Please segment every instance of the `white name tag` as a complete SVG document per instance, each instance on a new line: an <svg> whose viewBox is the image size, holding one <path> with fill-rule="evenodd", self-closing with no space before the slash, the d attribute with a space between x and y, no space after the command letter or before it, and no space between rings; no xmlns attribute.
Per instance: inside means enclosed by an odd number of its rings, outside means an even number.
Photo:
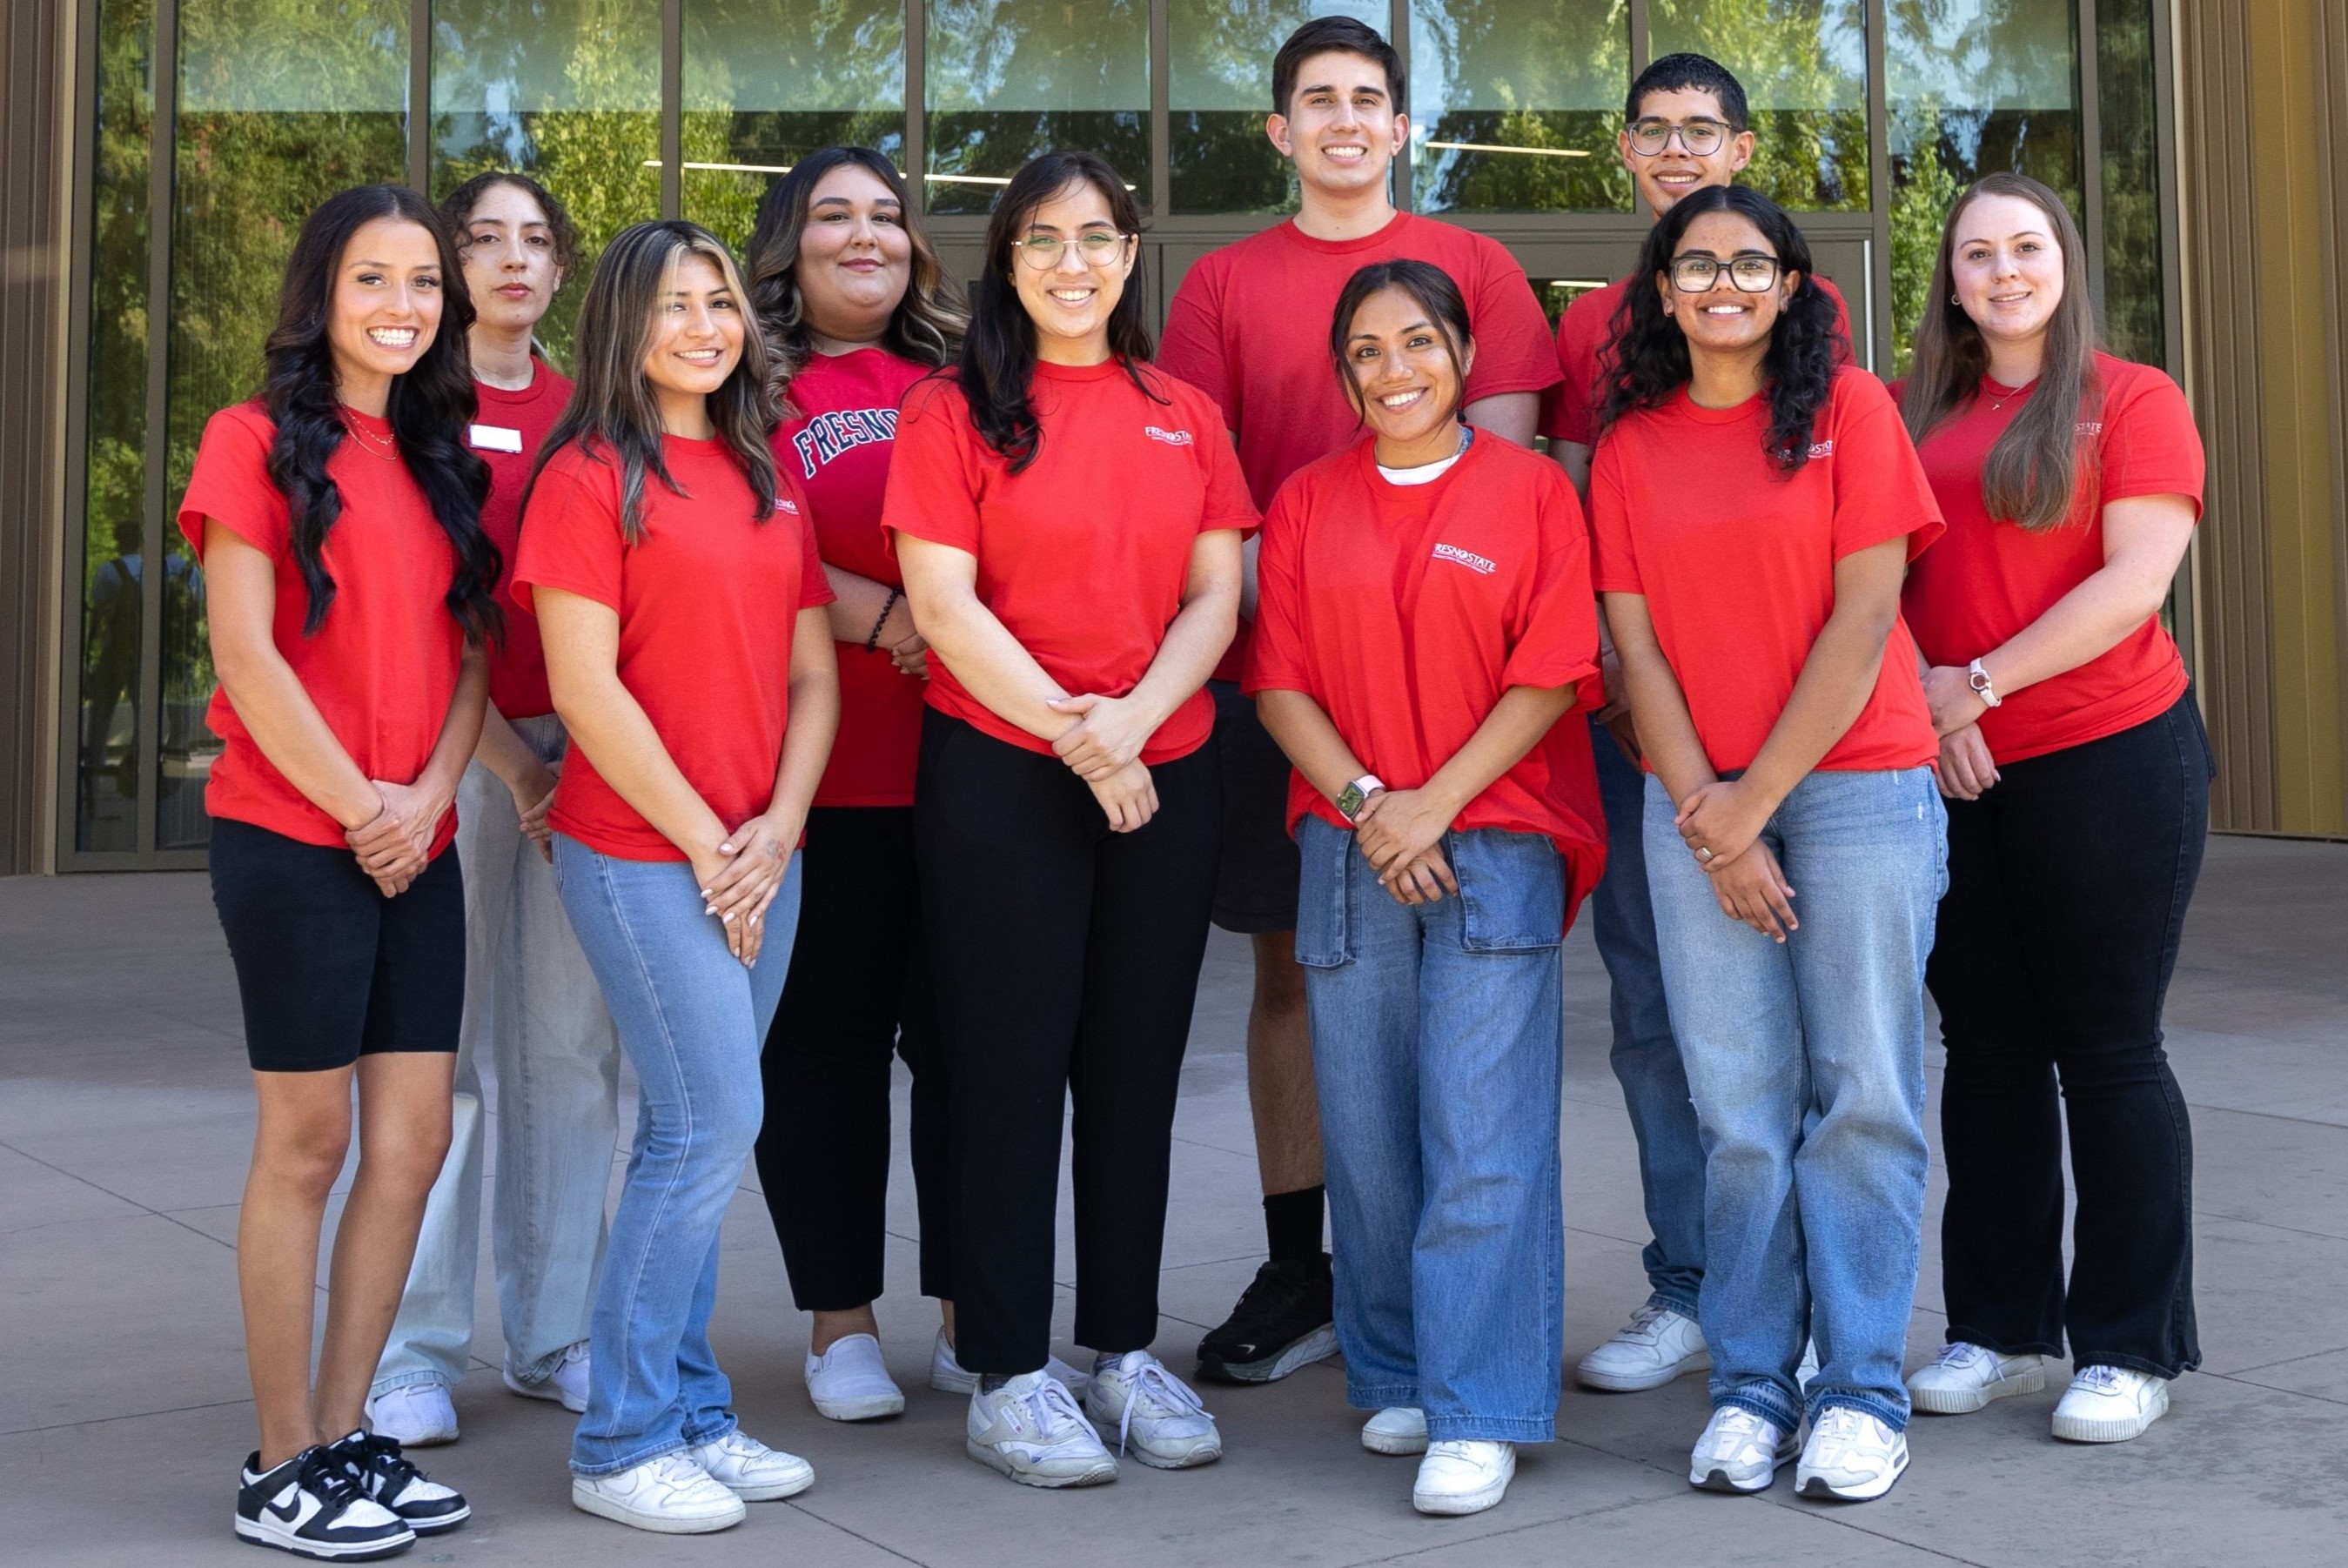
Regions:
<svg viewBox="0 0 2348 1568"><path fill-rule="evenodd" d="M473 423L469 428L469 443L477 449L518 454L523 450L521 432L517 429Z"/></svg>

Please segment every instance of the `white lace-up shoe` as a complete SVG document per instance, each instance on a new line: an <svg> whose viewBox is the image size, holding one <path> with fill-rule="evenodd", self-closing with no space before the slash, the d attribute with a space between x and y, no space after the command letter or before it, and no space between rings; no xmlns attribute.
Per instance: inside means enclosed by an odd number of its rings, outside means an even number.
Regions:
<svg viewBox="0 0 2348 1568"><path fill-rule="evenodd" d="M1096 1373L1085 1399L1086 1413L1104 1429L1114 1423L1117 1427L1120 1454L1129 1451L1145 1465L1162 1470L1190 1468L1219 1460L1222 1451L1220 1432L1198 1395L1147 1350L1133 1350Z"/></svg>
<svg viewBox="0 0 2348 1568"><path fill-rule="evenodd" d="M1907 1468L1909 1454L1903 1433L1894 1431L1878 1418L1849 1406L1832 1406L1817 1416L1797 1467L1796 1488L1802 1495L1849 1501L1873 1501L1886 1494Z"/></svg>
<svg viewBox="0 0 2348 1568"><path fill-rule="evenodd" d="M1643 1306L1617 1334L1585 1356L1577 1366L1577 1378L1585 1388L1612 1392L1641 1391L1660 1387L1685 1373L1711 1368L1712 1360L1696 1320L1676 1310L1652 1301Z"/></svg>
<svg viewBox="0 0 2348 1568"><path fill-rule="evenodd" d="M1698 1489L1745 1493L1765 1491L1772 1485L1776 1470L1794 1460L1800 1450L1797 1435L1739 1406L1716 1407L1692 1451L1688 1482Z"/></svg>
<svg viewBox="0 0 2348 1568"><path fill-rule="evenodd" d="M767 1447L736 1428L717 1440L690 1449L691 1457L709 1476L746 1502L778 1501L806 1491L815 1478L812 1468L803 1458Z"/></svg>
<svg viewBox="0 0 2348 1568"><path fill-rule="evenodd" d="M966 1452L1023 1485L1050 1488L1094 1485L1115 1481L1118 1466L1063 1383L1045 1371L1035 1371L1010 1378L1000 1389L973 1392L966 1419Z"/></svg>
<svg viewBox="0 0 2348 1568"><path fill-rule="evenodd" d="M1501 1501L1516 1471L1515 1446L1504 1440L1448 1440L1431 1442L1418 1469L1413 1489L1413 1506L1421 1513L1447 1516L1473 1514L1489 1509Z"/></svg>
<svg viewBox="0 0 2348 1568"><path fill-rule="evenodd" d="M2040 1392L2046 1381L2041 1355L2005 1355L1974 1344L1957 1341L1944 1346L1933 1361L1908 1377L1907 1385L1914 1409L1922 1412L1945 1415L1974 1412L2000 1398Z"/></svg>
<svg viewBox="0 0 2348 1568"><path fill-rule="evenodd" d="M877 1339L872 1335L858 1333L841 1337L821 1355L808 1354L804 1367L808 1391L819 1413L832 1420L849 1422L868 1420L901 1415L905 1408L904 1395L887 1371Z"/></svg>
<svg viewBox="0 0 2348 1568"><path fill-rule="evenodd" d="M2093 1365L2078 1368L2053 1414L2053 1436L2075 1442L2119 1442L2137 1438L2168 1409L2168 1382L2159 1377L2106 1365Z"/></svg>
<svg viewBox="0 0 2348 1568"><path fill-rule="evenodd" d="M1393 1407L1379 1410L1362 1427L1361 1444L1367 1451L1392 1456L1415 1456L1426 1453L1428 1446L1428 1433L1424 1411L1418 1408Z"/></svg>
<svg viewBox="0 0 2348 1568"><path fill-rule="evenodd" d="M418 1448L451 1443L459 1438L458 1420L448 1391L438 1384L427 1382L400 1386L366 1400L364 1410L366 1430L396 1441L402 1448Z"/></svg>
<svg viewBox="0 0 2348 1568"><path fill-rule="evenodd" d="M934 1391L967 1395L977 1392L980 1376L963 1368L957 1360L953 1346L942 1327L934 1341L930 1383ZM1066 1364L1056 1356L1048 1356L1044 1372L1059 1381L1074 1398L1082 1399L1091 1383L1091 1376Z"/></svg>
<svg viewBox="0 0 2348 1568"><path fill-rule="evenodd" d="M589 1341L582 1340L567 1347L551 1368L540 1380L523 1382L508 1368L501 1371L502 1380L510 1391L522 1397L559 1403L565 1409L575 1414L583 1413L587 1406L590 1367Z"/></svg>
<svg viewBox="0 0 2348 1568"><path fill-rule="evenodd" d="M572 1478L572 1501L579 1510L641 1530L664 1534L708 1533L730 1528L747 1517L744 1500L708 1473L688 1451L678 1450L611 1475Z"/></svg>

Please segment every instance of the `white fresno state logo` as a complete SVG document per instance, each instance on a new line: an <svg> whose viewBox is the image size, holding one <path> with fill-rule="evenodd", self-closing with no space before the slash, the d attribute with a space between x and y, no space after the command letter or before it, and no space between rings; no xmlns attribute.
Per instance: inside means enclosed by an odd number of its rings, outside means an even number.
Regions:
<svg viewBox="0 0 2348 1568"><path fill-rule="evenodd" d="M1448 560L1463 565L1482 575L1489 575L1497 570L1497 563L1488 559L1446 543L1437 543L1433 547L1432 559L1439 560Z"/></svg>
<svg viewBox="0 0 2348 1568"><path fill-rule="evenodd" d="M1831 438L1826 441L1812 443L1807 449L1807 456L1811 459L1817 459L1831 456L1835 449L1835 444Z"/></svg>
<svg viewBox="0 0 2348 1568"><path fill-rule="evenodd" d="M1186 430L1169 430L1155 425L1145 425L1144 435L1152 439L1171 446L1180 446L1192 445L1193 440L1191 434Z"/></svg>

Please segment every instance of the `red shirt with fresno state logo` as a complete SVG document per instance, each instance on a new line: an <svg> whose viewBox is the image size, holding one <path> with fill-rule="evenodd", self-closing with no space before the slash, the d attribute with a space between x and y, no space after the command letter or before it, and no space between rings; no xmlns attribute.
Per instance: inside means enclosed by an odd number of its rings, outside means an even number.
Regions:
<svg viewBox="0 0 2348 1568"><path fill-rule="evenodd" d="M367 778L405 784L419 777L438 739L458 682L465 639L444 600L457 567L454 549L402 458L382 455L394 440L388 422L345 408L350 429L325 466L343 504L321 552L336 590L316 633L304 632L310 600L292 548L290 504L266 472L275 425L259 399L217 412L206 425L177 522L201 563L208 518L271 559L276 581L272 640L345 752ZM306 844L345 848L345 826L304 795L263 753L221 687L211 697L205 721L225 747L209 774L204 799L210 815L244 822ZM429 851L436 856L455 836L456 813L445 815Z"/></svg>
<svg viewBox="0 0 2348 1568"><path fill-rule="evenodd" d="M2034 531L1989 515L1982 498L1981 474L1991 448L2035 391L2003 387L1984 377L1973 399L1928 434L1918 452L1948 522L1948 535L1910 570L1902 607L1930 662L1961 667L2004 644L2106 563L2102 506L2133 497L2175 494L2188 497L2199 517L2206 456L2188 405L2174 381L2156 368L2097 354L2102 405L2083 407L2078 430L2083 439L2077 493L2070 516L2055 527ZM2183 694L2188 683L2178 648L2154 615L2110 650L2085 663L2014 692L1978 720L1983 738L1997 762L2016 761L2102 738L2158 716Z"/></svg>
<svg viewBox="0 0 2348 1568"><path fill-rule="evenodd" d="M1400 213L1375 233L1342 242L1313 239L1291 220L1203 256L1187 272L1170 306L1157 363L1167 372L1206 391L1220 407L1222 425L1238 435L1239 456L1256 506L1266 508L1286 479L1302 467L1350 445L1364 426L1340 384L1328 341L1337 300L1354 273L1373 262L1406 258L1434 264L1452 278L1467 303L1477 354L1464 393L1468 402L1516 392L1540 392L1559 380L1546 319L1521 267L1502 245L1489 237L1416 214ZM1217 678L1239 679L1251 628L1245 620Z"/></svg>
<svg viewBox="0 0 2348 1568"><path fill-rule="evenodd" d="M1632 279L1623 278L1576 297L1560 315L1554 349L1562 377L1543 397L1540 433L1551 440L1592 446L1597 440L1599 411L1603 402L1602 378L1616 334L1615 314L1624 302ZM1837 364L1852 364L1851 326L1845 301L1830 280L1819 275L1815 279L1835 306L1837 333L1835 357Z"/></svg>
<svg viewBox="0 0 2348 1568"><path fill-rule="evenodd" d="M1146 364L1136 367L1155 396L1135 385L1125 364L1115 359L1090 367L1037 363L1029 395L1043 435L1035 461L1016 475L974 428L961 388L949 377L918 385L905 397L883 514L884 528L969 552L977 559L976 596L1053 680L1072 694L1127 695L1148 671L1181 604L1197 536L1220 529L1252 530L1260 521L1214 404L1205 394ZM1051 743L986 709L932 652L928 704L1007 743L1049 755ZM1140 756L1148 764L1195 752L1212 732L1213 703L1201 689L1154 733Z"/></svg>
<svg viewBox="0 0 2348 1568"><path fill-rule="evenodd" d="M1698 407L1683 388L1664 406L1631 413L1600 437L1592 466L1591 496L1600 592L1643 595L1661 647L1678 682L1712 767L1720 774L1748 767L1781 716L1812 647L1835 606L1834 568L1844 557L1904 536L1911 562L1943 529L1940 511L1889 393L1870 374L1848 365L1835 372L1828 404L1816 416L1808 461L1787 476L1762 448L1769 412L1766 393L1728 410ZM1867 706L1816 766L1821 771L1878 771L1922 766L1938 757L1938 740L1923 696L1913 642L1904 621L1895 620Z"/></svg>
<svg viewBox="0 0 2348 1568"><path fill-rule="evenodd" d="M826 564L901 589L901 577L880 524L902 395L929 373L929 368L877 347L838 355L812 354L787 390L796 415L778 427L772 441L778 466L788 468L808 496L819 554ZM924 682L899 673L885 645L868 653L860 641L835 642L842 706L837 738L813 804L823 806L908 805L912 804Z"/></svg>
<svg viewBox="0 0 2348 1568"><path fill-rule="evenodd" d="M1466 744L1510 686L1575 687L1578 706L1603 705L1585 522L1571 487L1556 465L1488 434L1476 438L1450 470L1425 485L1395 485L1378 473L1371 437L1301 470L1283 486L1264 523L1260 551L1258 618L1242 688L1300 691L1319 703L1367 770L1395 789L1418 788ZM1452 825L1547 835L1570 863L1570 910L1602 872L1605 838L1587 723L1560 721L1529 753L1467 805ZM1353 826L1320 792L1292 769L1288 812L1291 832L1308 811L1344 831Z"/></svg>
<svg viewBox="0 0 2348 1568"><path fill-rule="evenodd" d="M514 580L518 595L543 587L575 593L613 609L620 619L617 676L643 709L679 772L729 830L765 810L772 798L788 716L788 686L797 611L832 600L798 486L788 473L778 475L777 510L762 522L740 461L721 439L690 440L666 435L662 453L678 490L647 472L643 490L641 538L629 546L622 531L622 474L617 461L569 444L546 461L530 495ZM558 781L550 825L608 856L636 861L680 861L688 857L600 776L592 755L574 741Z"/></svg>
<svg viewBox="0 0 2348 1568"><path fill-rule="evenodd" d="M489 653L489 700L501 716L510 719L542 716L553 712L538 626L528 606L512 595L511 579L519 551L522 501L537 456L569 399L572 384L542 361L533 358L534 379L528 388L514 392L475 381L479 410L466 442L489 466L492 485L481 509L481 526L501 554L501 575L495 595L506 616L504 638L492 641Z"/></svg>

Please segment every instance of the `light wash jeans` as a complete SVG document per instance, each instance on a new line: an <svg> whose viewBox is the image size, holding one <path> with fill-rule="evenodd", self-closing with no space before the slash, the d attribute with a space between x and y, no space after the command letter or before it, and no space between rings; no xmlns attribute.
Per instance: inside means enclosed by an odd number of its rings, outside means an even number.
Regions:
<svg viewBox="0 0 2348 1568"><path fill-rule="evenodd" d="M1333 1228L1336 1323L1354 1408L1420 1407L1433 1439L1537 1442L1553 1439L1562 1356L1563 1253L1560 1159L1564 869L1552 844L1541 836L1488 830L1447 834L1443 845L1461 894L1412 907L1395 902L1347 833L1308 815L1298 827L1302 863L1296 957L1305 970Z"/></svg>
<svg viewBox="0 0 2348 1568"><path fill-rule="evenodd" d="M508 1372L524 1384L541 1380L566 1348L588 1337L595 1282L605 1243L605 1208L617 1128L618 1040L556 888L551 865L520 830L511 794L503 783L478 762L469 764L459 786L458 846L466 871L467 982L455 1082L451 1148L427 1203L408 1280L370 1393L426 1382L451 1389L465 1373L472 1348L485 1134L479 1062L485 1049L498 1091L492 1240ZM551 715L510 721L519 736L550 764L562 756L568 741L559 720Z"/></svg>
<svg viewBox="0 0 2348 1568"><path fill-rule="evenodd" d="M570 1468L578 1475L612 1474L734 1430L730 1383L716 1365L706 1332L717 1286L719 1229L761 1125L764 1107L759 1058L788 970L801 889L797 855L767 916L767 934L756 968L746 968L727 951L719 920L707 914L689 864L612 858L558 833L554 866L562 896L642 1085L637 1129L593 1311L588 1407L574 1433Z"/></svg>
<svg viewBox="0 0 2348 1568"><path fill-rule="evenodd" d="M1653 1303L1695 1318L1704 1271L1704 1154L1688 1083L1667 1007L1644 856L1645 774L1624 755L1604 726L1592 719L1591 742L1608 835L1607 870L1588 900L1595 943L1610 978L1611 1065L1622 1089L1637 1146L1643 1205L1652 1237L1641 1254Z"/></svg>
<svg viewBox="0 0 2348 1568"><path fill-rule="evenodd" d="M1722 913L1708 877L1678 835L1673 804L1659 780L1647 783L1646 859L1668 999L1707 1153L1704 1274L1698 1315L1714 1359L1713 1404L1740 1406L1790 1431L1806 1413L1795 1378L1808 1326L1822 1364L1807 1392L1807 1414L1848 1405L1902 1430L1910 1413L1901 1371L1921 1253L1925 1181L1922 979L1945 876L1945 815L1929 767L1900 771L1812 773L1791 792L1762 832L1797 894L1791 903L1800 925L1783 945Z"/></svg>

